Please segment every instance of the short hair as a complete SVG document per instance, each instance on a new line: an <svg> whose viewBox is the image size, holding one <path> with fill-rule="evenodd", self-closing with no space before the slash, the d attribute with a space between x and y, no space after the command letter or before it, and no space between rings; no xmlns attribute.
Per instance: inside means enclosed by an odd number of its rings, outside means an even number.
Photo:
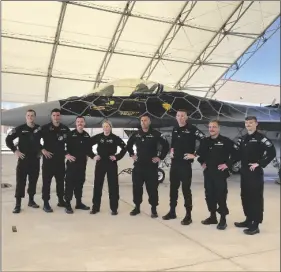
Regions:
<svg viewBox="0 0 281 272"><path fill-rule="evenodd" d="M252 120L256 121L257 123L257 117L255 116L247 116L245 119L245 121Z"/></svg>
<svg viewBox="0 0 281 272"><path fill-rule="evenodd" d="M84 119L85 122L85 120L84 116L78 116L77 115L76 120L81 118Z"/></svg>
<svg viewBox="0 0 281 272"><path fill-rule="evenodd" d="M177 112L186 112L184 113L188 114L187 110L185 109L178 109Z"/></svg>
<svg viewBox="0 0 281 272"><path fill-rule="evenodd" d="M56 113L61 113L61 110L57 108L54 108L51 112L51 114L55 112Z"/></svg>
<svg viewBox="0 0 281 272"><path fill-rule="evenodd" d="M220 126L220 124L218 120L216 119L212 120L211 121L210 119L209 124L212 123L217 123L218 126Z"/></svg>
<svg viewBox="0 0 281 272"><path fill-rule="evenodd" d="M145 114L141 115L139 119L141 119L143 117L149 117L147 118L151 119L150 115L147 113L143 113Z"/></svg>
<svg viewBox="0 0 281 272"><path fill-rule="evenodd" d="M106 122L112 129L112 125L111 121L107 120L105 120L102 122L102 127Z"/></svg>
<svg viewBox="0 0 281 272"><path fill-rule="evenodd" d="M29 112L33 112L36 117L36 111L32 109L28 109L26 113Z"/></svg>

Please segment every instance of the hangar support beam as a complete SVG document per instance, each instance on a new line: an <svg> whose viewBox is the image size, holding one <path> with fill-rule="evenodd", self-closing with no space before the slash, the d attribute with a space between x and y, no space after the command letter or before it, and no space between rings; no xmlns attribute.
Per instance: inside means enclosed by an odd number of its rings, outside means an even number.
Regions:
<svg viewBox="0 0 281 272"><path fill-rule="evenodd" d="M130 15L133 8L136 2L137 1L128 1L126 5L119 21L112 38L110 42L109 46L103 59L95 80L94 88L98 87L106 70L110 60L114 52L116 46L125 27Z"/></svg>
<svg viewBox="0 0 281 272"><path fill-rule="evenodd" d="M254 1L249 2L249 1L243 2L245 1L241 1L240 3L232 13L223 25L206 46L198 56L194 62L194 64L189 67L180 78L177 82L175 86L175 88L179 88L180 89L185 87L185 86L201 66L201 64L198 65L197 62L205 62L207 59L223 40L231 31L232 29L236 24L243 16L251 6L254 2Z"/></svg>
<svg viewBox="0 0 281 272"><path fill-rule="evenodd" d="M223 75L218 78L215 82L207 91L205 97L208 98L212 98L237 71L246 64L257 51L280 29L280 19L279 14L274 20L272 24L266 29L264 33L262 33L254 43L255 44L251 44L235 62ZM279 19L279 23L276 27L272 29L272 25ZM222 80L222 82L219 81Z"/></svg>
<svg viewBox="0 0 281 272"><path fill-rule="evenodd" d="M82 1L70 1L69 4L92 9L101 11L108 12L116 14L125 14L121 11L117 11L119 10L104 7L96 5L94 2L88 1L80 2ZM133 13L129 16L131 17L143 19L145 20L157 22L169 24L174 24L174 22L172 21L164 20L160 18L152 17L145 15L133 14ZM216 31L214 30L201 27L199 27L187 24L188 23L183 23L177 22L177 25L183 26L195 29L209 32L216 33Z"/></svg>
<svg viewBox="0 0 281 272"><path fill-rule="evenodd" d="M44 44L48 44L52 45L54 43L50 41L44 41L33 39L27 38L23 38L18 36L14 36L8 33L8 35L6 34L2 34L1 37L4 38L18 40L30 42L32 42ZM107 51L108 50L97 48L85 47L79 46L73 45L75 44L63 43L61 40L58 44L59 46L64 47L71 48L80 49L97 52L102 52L106 53ZM113 53L117 55L130 56L144 58L151 59L151 55L144 55L136 53L122 52L114 51ZM233 63L229 63L209 62L203 62L205 63L200 63L202 65L218 67L227 68ZM162 60L167 61L178 63L193 64L193 62L189 61L162 57ZM198 64L199 65L199 61Z"/></svg>
<svg viewBox="0 0 281 272"><path fill-rule="evenodd" d="M165 36L161 42L158 48L151 59L141 76L141 79L143 79L147 80L151 75L161 59L162 59L166 51L167 50L179 31L185 21L189 16L191 12L196 4L197 1L186 1L177 17Z"/></svg>
<svg viewBox="0 0 281 272"><path fill-rule="evenodd" d="M48 68L48 71L46 83L44 101L47 102L48 100L49 91L51 76L52 78L52 72L56 55L58 44L59 46L59 41L63 23L67 5L67 2L62 2L62 4L59 18L57 28L54 42L50 60Z"/></svg>
<svg viewBox="0 0 281 272"><path fill-rule="evenodd" d="M22 75L29 76L40 77L44 77L45 79L46 75L45 74L31 73L22 72L18 72L12 71L4 70L0 72L3 74L7 74ZM85 79L69 77L59 76L52 76L52 78L56 79L60 79L76 81L87 82L93 82L93 80L91 79ZM106 81L102 81L102 83L107 83Z"/></svg>

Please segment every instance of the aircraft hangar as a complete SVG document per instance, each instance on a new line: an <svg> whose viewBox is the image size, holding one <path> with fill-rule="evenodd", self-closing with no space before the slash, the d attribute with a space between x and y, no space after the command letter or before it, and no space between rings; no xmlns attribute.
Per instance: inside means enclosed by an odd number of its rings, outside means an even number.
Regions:
<svg viewBox="0 0 281 272"><path fill-rule="evenodd" d="M236 72L248 62L251 58L280 28L280 1L275 1L2 1L1 42L2 49L1 84L2 110L19 105L30 105L90 94L95 89L108 83L124 79L139 79L161 83L165 86L205 98L232 102L268 105L280 103L280 86L257 84L232 80ZM162 217L169 207L169 168L164 165L165 179L159 186L159 219L150 219L150 205L145 191L140 216L133 218L128 215L133 206L132 195L131 159L127 155L119 162L119 173L123 168L130 171L119 175L120 193L120 205L118 217L110 216L107 185L104 186L101 213L97 215L90 215L85 211L74 211L74 215L66 215L63 208L57 207L55 180L52 184L51 203L55 213L48 214L43 211L41 195L42 183L41 172L38 182L36 200L41 208L37 210L28 207L26 197L22 213L18 215L13 214L16 173L16 157L5 149L5 153L2 157L2 182L11 186L2 190L2 208L3 246L2 265L4 271L28 270L85 271L157 270L170 271L280 271L280 223L279 186L274 183L276 172L273 167L268 167L265 194L265 216L260 234L249 238L233 225L234 221L243 219L238 175L232 174L229 180L229 192L228 203L230 211L227 230L220 232L215 227L203 226L200 222L209 214L205 202L202 169L198 163L194 162L192 188L194 205L193 222L190 226L181 226L179 218L184 216L183 198L180 190L177 212L179 219L163 222ZM90 160L87 167L87 174L83 192L86 204L91 206L95 163ZM2 153L8 127L2 127ZM114 129L115 134L123 136L123 129ZM102 131L87 129L92 134Z"/></svg>

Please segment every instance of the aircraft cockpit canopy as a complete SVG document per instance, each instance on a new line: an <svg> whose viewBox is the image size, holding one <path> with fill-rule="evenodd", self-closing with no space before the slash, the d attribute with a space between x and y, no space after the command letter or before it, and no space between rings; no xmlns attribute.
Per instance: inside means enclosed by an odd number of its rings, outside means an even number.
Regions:
<svg viewBox="0 0 281 272"><path fill-rule="evenodd" d="M147 95L157 96L163 92L171 92L176 90L156 82L138 79L123 79L112 82L102 85L89 94L89 95L102 96L125 96L127 97Z"/></svg>

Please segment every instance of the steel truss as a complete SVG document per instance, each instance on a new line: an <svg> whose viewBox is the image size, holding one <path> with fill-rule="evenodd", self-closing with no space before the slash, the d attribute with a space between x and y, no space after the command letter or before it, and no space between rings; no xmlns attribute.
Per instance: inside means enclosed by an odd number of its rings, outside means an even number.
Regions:
<svg viewBox="0 0 281 272"><path fill-rule="evenodd" d="M243 53L226 72L216 80L214 84L210 87L206 93L205 97L210 98L212 98L236 72L247 63L258 50L280 29L280 20L279 15L273 22L265 31L265 32L260 35L257 40L246 49ZM274 24L279 17L279 24L275 29L271 29L272 24ZM233 71L232 73L230 72Z"/></svg>
<svg viewBox="0 0 281 272"><path fill-rule="evenodd" d="M184 22L186 21L190 14L196 4L197 1L186 1L177 17L163 39L155 53L151 59L148 65L145 69L141 76L141 79L143 79L147 80L151 75L158 64L160 60L161 60L169 46L176 36L178 32L181 28Z"/></svg>
<svg viewBox="0 0 281 272"><path fill-rule="evenodd" d="M240 3L232 13L221 28L219 30L198 56L194 62L184 73L177 82L175 86L175 88L181 89L185 87L185 86L201 66L202 65L200 64L205 62L206 60L218 46L226 36L230 34L232 29L243 16L251 6L254 2L255 1L247 2L241 1ZM197 62L201 63L198 65Z"/></svg>
<svg viewBox="0 0 281 272"><path fill-rule="evenodd" d="M48 68L48 72L47 76L45 92L44 99L45 102L48 102L49 89L50 85L50 81L52 76L52 72L56 55L57 50L59 43L60 36L62 28L66 10L67 4L67 2L62 2L62 4L59 18L57 28L54 42L50 60Z"/></svg>
<svg viewBox="0 0 281 272"><path fill-rule="evenodd" d="M132 10L136 2L137 1L128 1L125 7L121 17L116 28L108 48L106 53L103 59L100 67L97 74L94 86L94 88L98 87L101 80L108 66L110 60L114 52L115 48L124 29L128 20Z"/></svg>
<svg viewBox="0 0 281 272"><path fill-rule="evenodd" d="M94 2L88 1L84 1L82 4L81 1L69 1L68 3L72 5L80 6L81 7L88 8L101 11L106 12L123 15L125 13L123 12L113 8L108 7L104 7L96 5ZM142 15L131 13L130 16L131 17L137 18L145 20L152 21L169 24L174 24L174 22L173 21L165 20L155 17L144 15ZM216 33L216 31L214 30L204 28L200 27L193 26L186 23L177 22L177 25L191 28L208 32ZM63 1L58 1L61 2Z"/></svg>
<svg viewBox="0 0 281 272"><path fill-rule="evenodd" d="M62 47L66 47L70 48L87 50L97 52L107 53L107 49L101 49L88 47L78 46L61 41L57 44ZM9 39L19 40L23 41L39 43L44 44L48 44L52 45L54 43L50 41L44 41L27 38L22 38L22 37L4 34L2 34L1 37ZM147 55L137 54L122 52L115 51L112 53L119 55L130 56L142 58L151 59L152 57L151 55ZM208 62L204 62L206 63L201 63L201 65L217 67L228 68L233 63L224 63ZM194 62L187 61L167 58L162 57L162 60L167 61L178 63L193 64Z"/></svg>
<svg viewBox="0 0 281 272"><path fill-rule="evenodd" d="M44 77L45 79L46 75L44 74L33 73L19 72L11 71L3 70L5 71L1 71L1 73L6 74L23 75L27 76ZM94 80L92 79L83 79L70 77L56 76L51 76L52 78L57 79L63 79L76 81L87 82L94 82ZM106 83L109 81L102 81L99 83Z"/></svg>

